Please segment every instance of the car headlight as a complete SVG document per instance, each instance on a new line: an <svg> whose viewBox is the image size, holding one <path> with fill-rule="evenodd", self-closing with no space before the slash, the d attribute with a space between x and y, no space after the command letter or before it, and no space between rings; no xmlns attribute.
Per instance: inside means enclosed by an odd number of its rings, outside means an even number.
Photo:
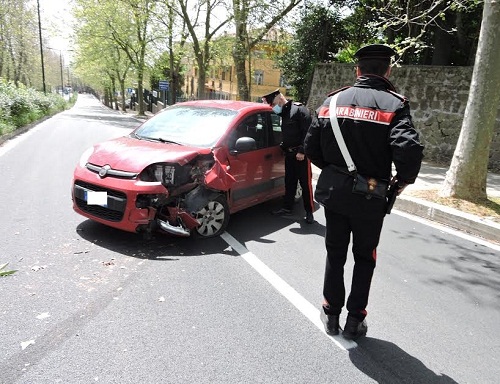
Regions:
<svg viewBox="0 0 500 384"><path fill-rule="evenodd" d="M160 182L164 185L171 185L175 184L175 167L170 165L165 165L157 164L153 166L153 172L155 179L155 180Z"/></svg>
<svg viewBox="0 0 500 384"><path fill-rule="evenodd" d="M93 153L94 151L94 147L91 147L84 151L80 158L79 163L79 164L82 168L85 167L88 161L88 160Z"/></svg>
<svg viewBox="0 0 500 384"><path fill-rule="evenodd" d="M174 184L179 182L178 172L179 168L172 164L159 163L153 164L144 169L139 176L139 180L147 182L159 182L166 186L174 185Z"/></svg>

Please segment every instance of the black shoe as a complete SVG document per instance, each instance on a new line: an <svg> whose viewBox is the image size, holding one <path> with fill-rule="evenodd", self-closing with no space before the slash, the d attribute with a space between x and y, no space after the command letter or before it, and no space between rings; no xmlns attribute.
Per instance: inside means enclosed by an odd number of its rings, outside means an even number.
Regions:
<svg viewBox="0 0 500 384"><path fill-rule="evenodd" d="M342 334L345 339L351 340L355 340L362 336L366 335L368 327L365 319L361 321L354 317L348 315L346 323Z"/></svg>
<svg viewBox="0 0 500 384"><path fill-rule="evenodd" d="M339 325L339 315L330 315L325 313L324 307L323 307L320 314L320 318L324 325L325 331L328 335L338 335L339 333L340 326Z"/></svg>
<svg viewBox="0 0 500 384"><path fill-rule="evenodd" d="M272 211L271 213L274 215L283 215L287 216L292 214L292 211L289 209L284 208L280 208L280 209Z"/></svg>
<svg viewBox="0 0 500 384"><path fill-rule="evenodd" d="M314 222L314 218L312 212L306 212L305 221L308 224L313 224Z"/></svg>

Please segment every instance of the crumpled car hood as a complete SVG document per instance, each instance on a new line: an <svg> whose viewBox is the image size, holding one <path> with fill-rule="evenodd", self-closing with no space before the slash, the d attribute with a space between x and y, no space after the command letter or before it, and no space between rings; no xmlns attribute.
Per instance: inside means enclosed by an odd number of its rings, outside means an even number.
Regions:
<svg viewBox="0 0 500 384"><path fill-rule="evenodd" d="M94 146L94 151L87 162L100 166L109 165L113 169L131 172L140 172L146 167L151 164L163 162L164 163L177 163L181 165L185 165L200 154L208 154L212 151L208 148L187 147L175 144L162 143L136 139L131 137L123 137L101 143Z"/></svg>

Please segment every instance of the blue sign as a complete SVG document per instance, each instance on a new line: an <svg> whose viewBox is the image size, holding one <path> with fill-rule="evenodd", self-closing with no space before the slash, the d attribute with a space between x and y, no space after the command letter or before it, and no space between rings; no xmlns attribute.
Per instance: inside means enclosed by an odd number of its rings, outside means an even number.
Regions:
<svg viewBox="0 0 500 384"><path fill-rule="evenodd" d="M160 80L159 83L159 89L162 90L169 90L169 82L166 80Z"/></svg>

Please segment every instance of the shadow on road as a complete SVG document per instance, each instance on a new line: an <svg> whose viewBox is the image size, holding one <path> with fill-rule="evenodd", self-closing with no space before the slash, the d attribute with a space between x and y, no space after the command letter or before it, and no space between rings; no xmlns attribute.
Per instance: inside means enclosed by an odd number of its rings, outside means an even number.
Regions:
<svg viewBox="0 0 500 384"><path fill-rule="evenodd" d="M176 237L160 233L154 233L152 239L146 239L140 234L126 232L112 228L90 220L86 220L77 226L76 231L79 236L96 246L100 247L128 256L144 259L149 259L161 261L175 261L182 257L205 256L217 254L225 254L229 256L240 256L229 247L225 241L220 238L199 239Z"/></svg>
<svg viewBox="0 0 500 384"><path fill-rule="evenodd" d="M359 347L349 351L349 356L352 362L358 369L377 382L387 384L419 383L434 384L458 384L455 380L444 374L440 375L428 368L418 359L410 355L394 344L390 342L378 339L366 337L359 340L358 343Z"/></svg>
<svg viewBox="0 0 500 384"><path fill-rule="evenodd" d="M162 260L176 260L181 257L198 256L205 256L215 254L225 254L229 256L239 256L221 237L207 239L190 237L186 238L173 236L162 232L154 232L151 239L146 239L143 235L121 231L90 220L85 220L77 226L76 231L80 237L96 246L102 247L124 255L140 258ZM282 217L271 215L270 211L279 207L278 201L271 201L236 213L232 215L227 230L230 234L243 244L248 241L260 241L266 243L273 242L263 238L296 222L298 224L289 231L299 235L311 235L324 236L325 227L317 222L313 224L306 224L303 219L301 209L297 206L295 215Z"/></svg>
<svg viewBox="0 0 500 384"><path fill-rule="evenodd" d="M271 201L260 204L256 206L239 212L231 216L231 220L227 231L240 242L244 244L249 241L255 241L265 243L272 243L273 241L263 238L269 235L291 225L295 225L288 230L297 235L315 235L323 237L325 232L325 227L317 221L312 224L306 224L304 220L304 212L301 203L296 204L292 216L276 216L271 214L271 211L280 208L280 199L276 199ZM322 211L316 211L315 215L322 214Z"/></svg>

